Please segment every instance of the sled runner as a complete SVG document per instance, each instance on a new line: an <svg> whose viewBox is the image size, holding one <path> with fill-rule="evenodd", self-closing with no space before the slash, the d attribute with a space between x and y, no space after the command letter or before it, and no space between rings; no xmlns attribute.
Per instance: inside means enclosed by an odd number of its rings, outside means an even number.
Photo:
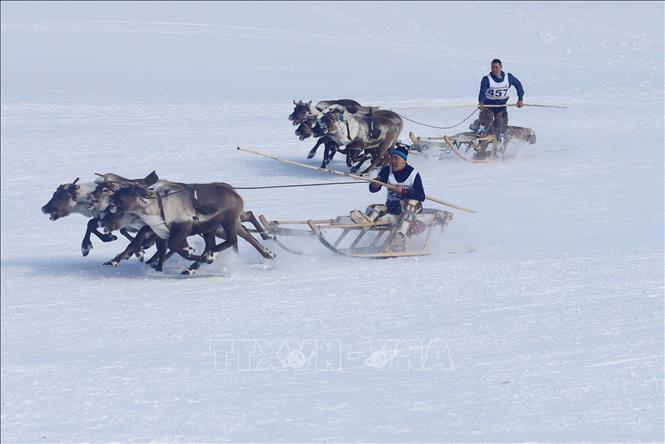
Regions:
<svg viewBox="0 0 665 444"><path fill-rule="evenodd" d="M403 217L387 215L375 221L367 220L359 210L352 211L349 216L340 216L334 219L270 221L262 215L258 218L268 234L275 236L313 236L324 246L335 253L347 256L370 258L386 258L429 255L428 245L437 227L442 233L454 216L449 211L431 209L424 209L409 222ZM308 228L294 228L304 225Z"/></svg>

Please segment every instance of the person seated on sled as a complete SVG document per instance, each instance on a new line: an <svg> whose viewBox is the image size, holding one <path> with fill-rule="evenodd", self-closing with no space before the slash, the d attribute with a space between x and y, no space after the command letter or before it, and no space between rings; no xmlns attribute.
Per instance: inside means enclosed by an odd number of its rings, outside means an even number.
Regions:
<svg viewBox="0 0 665 444"><path fill-rule="evenodd" d="M397 190L387 189L387 199L385 204L373 204L368 207L364 216L360 214L352 214L352 219L359 219L355 222L363 220L373 222L383 218L394 221L401 220L400 232L406 235L415 215L422 210L422 203L426 199L420 173L407 163L408 151L404 146L399 146L390 151L390 164L382 168L375 180L395 186ZM382 185L370 182L369 191L375 193L381 189Z"/></svg>
<svg viewBox="0 0 665 444"><path fill-rule="evenodd" d="M511 86L514 86L517 91L518 99L516 106L520 109L523 105L524 90L520 81L510 73L505 73L502 69L502 62L498 59L493 59L491 63L491 72L482 78L478 100L481 110L476 134L480 137L490 134L495 134L500 143L505 142L506 133L508 124L508 115L506 106L486 108L482 105L505 105L509 97L508 92Z"/></svg>

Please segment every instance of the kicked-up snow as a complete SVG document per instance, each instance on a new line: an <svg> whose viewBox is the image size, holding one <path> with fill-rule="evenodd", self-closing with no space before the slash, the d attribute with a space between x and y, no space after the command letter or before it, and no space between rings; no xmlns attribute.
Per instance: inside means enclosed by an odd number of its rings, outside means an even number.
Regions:
<svg viewBox="0 0 665 444"><path fill-rule="evenodd" d="M373 3L40 4L2 3L2 178L1 433L3 442L155 441L663 441L663 3L607 3ZM435 126L451 126L468 116L476 102L480 80L495 56L524 83L526 103L566 105L567 109L509 108L510 123L535 129L537 144L511 148L508 160L482 165L412 153L408 161L421 172L426 194L478 211L475 215L457 211L447 230L433 240L431 256L368 261L336 256L312 239L282 238L299 256L265 241L278 258L266 262L242 239L238 258L226 251L191 278L178 274L189 262L173 257L159 274L133 258L114 268L101 265L123 249L127 241L98 242L87 258L79 253L86 220L77 214L52 222L40 210L60 183L93 181L97 172L141 178L154 169L164 179L195 183L222 181L241 187L334 181L344 179L236 151L237 145L318 167L322 155L306 160L312 141L299 142L287 117L295 100L353 98ZM384 200L385 191L373 195L362 184L240 191L247 209L272 219L330 218ZM406 121L400 140L408 143L408 131L427 137L466 131L469 121L452 130L435 130ZM330 167L348 171L340 154Z"/></svg>

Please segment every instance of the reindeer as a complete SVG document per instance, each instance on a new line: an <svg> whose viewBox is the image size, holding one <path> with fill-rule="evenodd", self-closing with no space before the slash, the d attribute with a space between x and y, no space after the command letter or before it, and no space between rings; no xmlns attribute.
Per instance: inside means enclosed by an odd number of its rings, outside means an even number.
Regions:
<svg viewBox="0 0 665 444"><path fill-rule="evenodd" d="M91 218L88 222L86 230L81 247L82 255L87 256L93 247L90 237L92 233L104 242L108 242L116 240L116 236L109 233L103 234L98 231L99 214L100 210L91 206L91 195L97 187L97 183L88 183L78 184L79 178L77 177L72 183L62 184L57 188L52 197L42 208L42 212L50 215L50 220L54 221L58 219L69 215L75 213ZM111 173L98 176L119 181L123 181L141 184L150 184L157 180L157 176L154 171L143 179L130 180Z"/></svg>
<svg viewBox="0 0 665 444"><path fill-rule="evenodd" d="M313 101L305 102L292 100L294 105L295 105L294 110L287 118L292 121L294 126L299 125L312 116L316 117L327 108L333 105L337 105L345 107L349 112L356 113L358 109L362 107L358 102L350 99L340 99L336 100L326 100L320 101L314 106L311 105Z"/></svg>
<svg viewBox="0 0 665 444"><path fill-rule="evenodd" d="M94 191L89 194L90 208L93 211L102 212L108 207L108 197L121 188L131 185L137 185L147 187L155 183L159 179L154 170L143 179L133 180L111 173L103 174L96 173L99 177L94 181L97 185ZM132 221L126 218L122 219L115 218L111 224L106 225L115 225L122 235L126 237L130 242L134 239L129 233L129 231L136 232L144 225L139 223L141 219L135 218ZM102 221L101 219L97 222L101 228ZM140 261L142 256L137 256Z"/></svg>
<svg viewBox="0 0 665 444"><path fill-rule="evenodd" d="M314 157L320 145L324 144L325 147L323 160L320 168L326 168L331 161L337 151L346 154L346 149L341 149L337 142L332 138L324 134L324 132L315 116L311 116L296 128L295 133L301 141L312 136L319 138L312 149L308 152L307 156L308 160Z"/></svg>
<svg viewBox="0 0 665 444"><path fill-rule="evenodd" d="M132 185L120 189L109 198L110 211L131 213L139 217L155 233L159 256L156 270L161 271L167 247L187 259L196 262L183 274L190 274L203 262L212 263L214 254L231 247L237 252L238 235L250 242L264 258L273 259L274 254L261 245L241 224L244 202L231 185L223 183L195 184L186 184L164 181L160 181L147 190L143 187ZM200 256L194 255L185 249L187 236L199 233L205 240L205 250ZM133 242L140 244L148 231L141 229ZM215 242L215 236L222 233L219 229L223 230L224 241L218 246Z"/></svg>
<svg viewBox="0 0 665 444"><path fill-rule="evenodd" d="M345 145L347 152L347 164L353 173L358 172L363 163L371 157L373 163L361 173L365 174L387 161L386 153L394 147L403 127L403 121L395 112L387 110L379 110L373 111L372 121L373 130L377 133L373 135L369 120L365 114L359 113L353 114L348 112L345 108L338 106L330 106L318 120L326 135L332 138L340 145ZM370 151L370 153L360 154L364 151Z"/></svg>
<svg viewBox="0 0 665 444"><path fill-rule="evenodd" d="M293 113L288 118L292 121L294 126L298 126L295 131L296 136L298 136L301 141L313 135L318 140L314 147L308 152L307 158L310 159L314 157L320 145L324 144L325 147L324 156L321 168L326 168L338 150L341 152L346 153L334 139L325 135L316 119L329 107L335 105L343 107L352 113L356 113L366 108L355 101L350 99L339 99L337 100L323 100L312 106L312 102L292 101L295 106Z"/></svg>
<svg viewBox="0 0 665 444"><path fill-rule="evenodd" d="M44 214L48 214L50 220L54 221L58 219L69 215L75 213L91 218L88 222L85 234L81 245L81 249L83 256L87 256L92 248L92 243L90 239L91 234L97 236L101 241L106 242L114 241L118 238L111 234L102 234L97 230L98 220L98 211L90 209L90 205L88 196L95 188L97 184L91 183L86 183L78 184L79 178L77 177L72 183L62 184L58 186L52 197L41 209Z"/></svg>
<svg viewBox="0 0 665 444"><path fill-rule="evenodd" d="M145 187L151 186L159 180L154 170L150 174L143 179L132 180L112 173L103 174L95 173L98 177L95 181L97 185L95 189L90 195L90 199L91 209L95 209L101 211L105 209L108 205L108 196L123 187L130 185L139 185Z"/></svg>
<svg viewBox="0 0 665 444"><path fill-rule="evenodd" d="M295 123L300 122L294 133L301 141L311 136L317 137L318 141L308 153L307 158L310 159L314 157L320 145L324 143L325 149L321 168L326 168L332 160L337 151L347 155L347 164L351 167L348 149L340 149L340 143L338 139L326 134L318 118L322 117L331 109L343 109L357 116L364 116L368 126L370 138L376 138L380 136L380 130L374 128L374 116L381 116L391 120L397 125L403 125L401 118L395 113L391 111L382 110L376 107L363 106L352 100L343 99L339 100L320 101L315 107L311 107L311 101L306 103L294 101L295 107L294 112L288 117ZM352 153L357 157L358 152Z"/></svg>

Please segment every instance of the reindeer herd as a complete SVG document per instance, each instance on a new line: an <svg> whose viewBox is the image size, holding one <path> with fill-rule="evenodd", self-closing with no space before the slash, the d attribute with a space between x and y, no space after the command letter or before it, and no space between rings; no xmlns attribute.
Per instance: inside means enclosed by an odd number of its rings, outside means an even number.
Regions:
<svg viewBox="0 0 665 444"><path fill-rule="evenodd" d="M161 180L154 171L143 179L128 179L113 173L99 174L95 182L79 183L79 178L70 183L60 185L42 208L42 212L49 215L52 221L76 213L89 217L81 248L83 256L87 256L93 247L91 239L92 234L105 243L117 240L116 230L130 241L124 250L105 264L115 266L134 255L142 262L146 248L156 246L157 252L146 262L158 271L162 271L164 261L176 253L192 263L182 274L193 274L204 263L212 263L216 253L232 247L237 253L238 237L245 239L266 259L272 259L276 256L258 241L242 223L247 222L252 224L263 240L274 239L273 235L267 232L251 211L245 211L242 198L231 185L225 183L187 184ZM372 161L363 174L383 165L389 157L387 153L395 145L403 127L402 119L394 112L360 105L357 101L344 100L322 101L313 106L310 102L294 101L295 109L288 119L298 126L296 133L301 140L313 136L319 139L307 156L312 159L321 143L326 147L322 167L328 165L337 151L343 153L352 172L358 172L367 159ZM205 243L204 251L198 256L186 240L193 235L201 236Z"/></svg>
<svg viewBox="0 0 665 444"><path fill-rule="evenodd" d="M366 174L370 171L387 163L389 159L388 152L394 147L403 128L403 122L400 116L393 111L363 106L352 99L319 101L315 106L311 102L293 101L294 111L288 117L296 128L295 133L301 141L311 136L318 138L317 142L308 154L308 158L313 158L321 144L325 146L324 157L321 167L325 169L338 151L346 156L346 162L352 173L359 172L362 166L369 159L372 164L361 173Z"/></svg>
<svg viewBox="0 0 665 444"><path fill-rule="evenodd" d="M245 239L267 260L276 256L252 236L242 222L251 222L264 239L271 239L252 212L244 210L244 201L231 185L224 183L188 184L160 180L154 171L143 179L128 179L112 173L101 175L92 183L78 183L78 178L71 183L60 185L53 194L52 198L42 207L42 212L49 215L53 221L76 212L90 218L81 246L83 256L87 256L92 248L91 234L106 242L114 241L118 238L111 233L117 230L130 241L126 249L104 265L116 265L134 255L142 262L145 249L155 245L158 251L147 262L158 271L162 271L163 262L175 253L193 262L182 274L192 274L204 263L213 263L215 254L231 247L237 252L238 237ZM199 235L205 240L205 250L197 256L186 240L191 235ZM222 242L218 244L216 238L221 238Z"/></svg>

